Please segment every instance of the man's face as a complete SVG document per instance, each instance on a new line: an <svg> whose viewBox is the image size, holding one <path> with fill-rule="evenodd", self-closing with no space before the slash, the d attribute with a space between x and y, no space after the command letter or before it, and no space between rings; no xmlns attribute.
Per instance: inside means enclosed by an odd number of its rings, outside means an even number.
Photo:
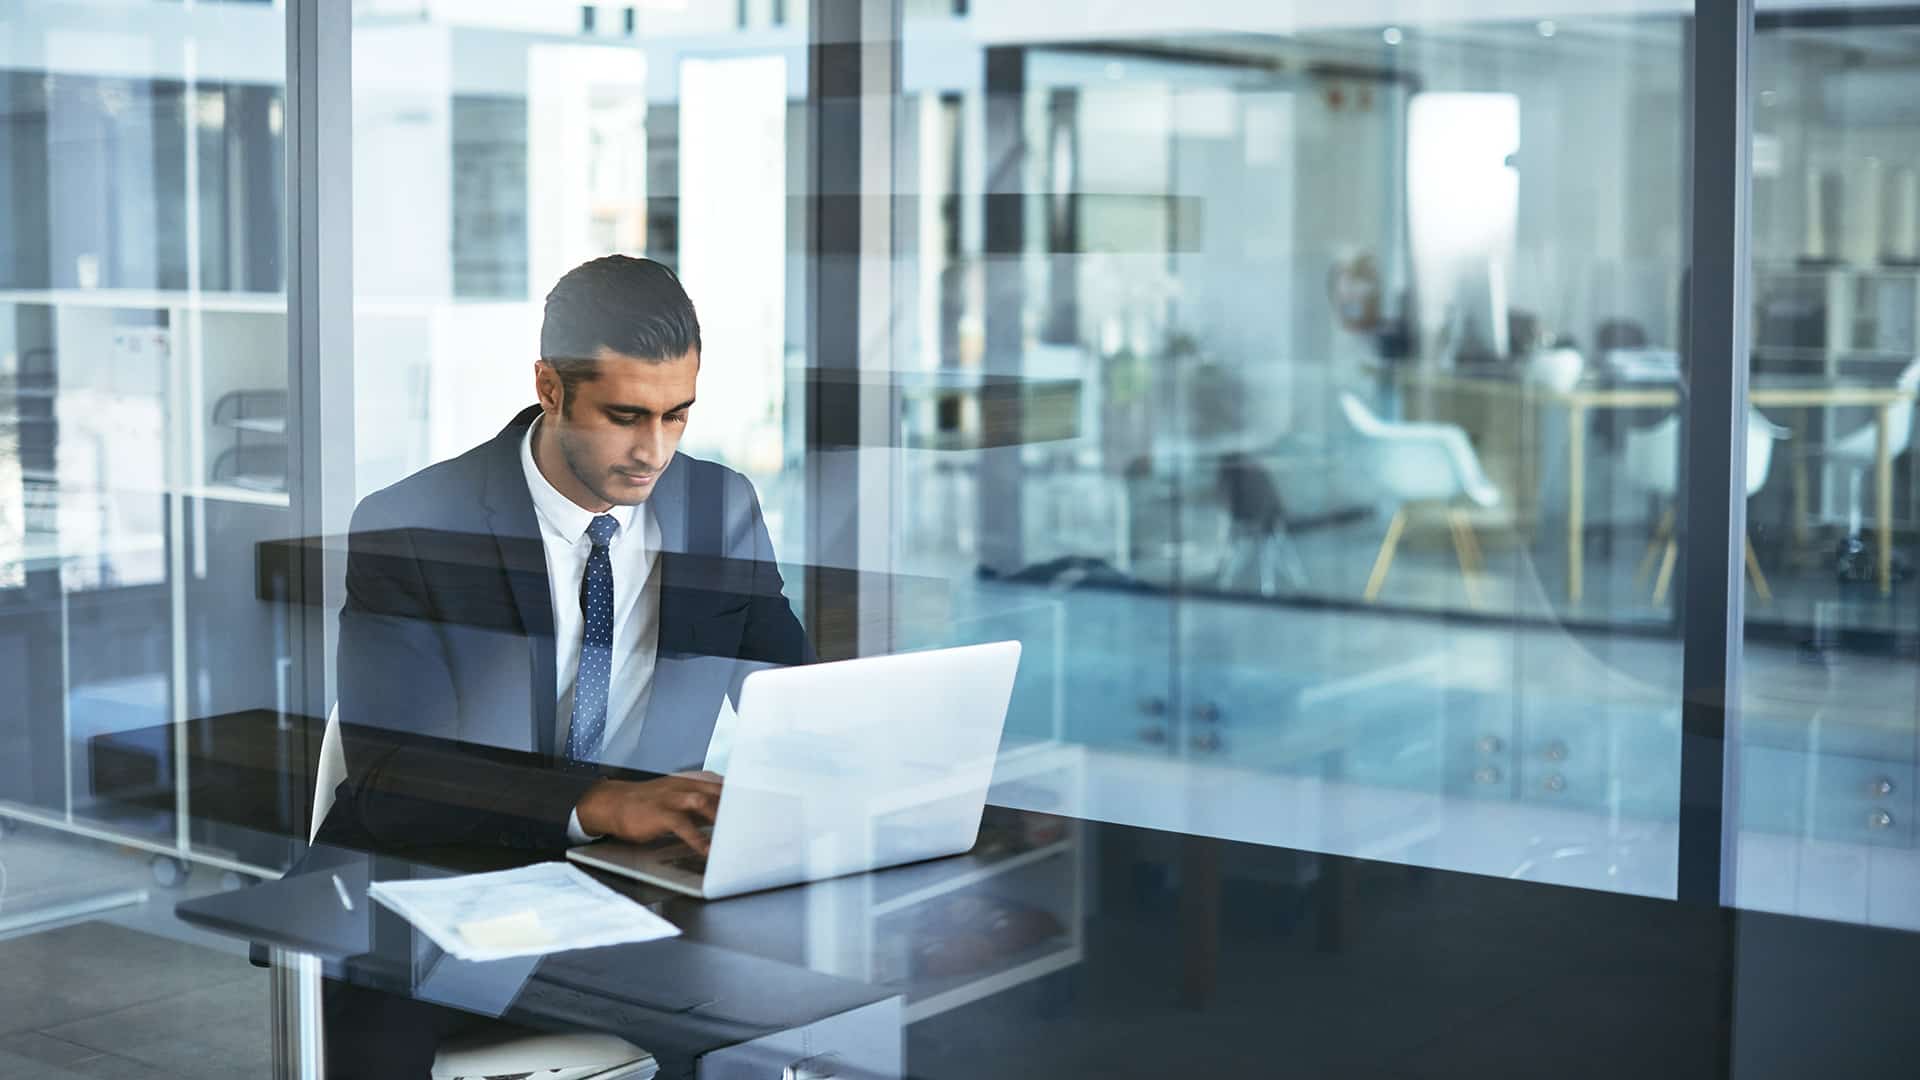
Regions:
<svg viewBox="0 0 1920 1080"><path fill-rule="evenodd" d="M573 478L593 500L610 505L634 505L646 501L682 439L694 399L699 360L697 350L667 361L649 361L603 348L598 357L597 377L579 382L570 393L564 392L557 373L544 362L536 367L536 385L544 412L542 433L553 440Z"/></svg>

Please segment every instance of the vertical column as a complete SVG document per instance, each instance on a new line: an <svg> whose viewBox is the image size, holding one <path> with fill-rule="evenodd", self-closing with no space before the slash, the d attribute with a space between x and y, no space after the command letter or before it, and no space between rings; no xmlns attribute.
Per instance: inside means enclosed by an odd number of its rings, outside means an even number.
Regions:
<svg viewBox="0 0 1920 1080"><path fill-rule="evenodd" d="M1027 152L1024 111L1026 52L1018 46L998 46L985 49L986 183L984 225L985 294L983 375L1019 377L1024 369L1026 288L1024 273ZM1018 442L980 450L978 522L979 559L982 566L1004 574L1018 570L1024 562L1021 447ZM998 421L1011 431L1025 430L1017 396L999 407L1005 410Z"/></svg>
<svg viewBox="0 0 1920 1080"><path fill-rule="evenodd" d="M295 537L344 536L352 512L354 451L353 400L351 89L352 5L320 0L288 0L286 120L288 347L291 431L288 438L291 526ZM336 695L331 661L336 652L337 624L329 613L337 608L344 579L344 546L313 544L300 572L291 580L288 613L293 668L290 707L312 717L324 717Z"/></svg>
<svg viewBox="0 0 1920 1080"><path fill-rule="evenodd" d="M1727 828L1728 808L1737 807L1736 771L1727 766L1728 732L1737 732L1744 615L1742 571L1746 520L1745 474L1748 382L1750 128L1748 110L1748 54L1752 25L1752 0L1699 0L1690 38L1689 187L1690 258L1688 274L1682 491L1683 585L1681 594L1684 649L1678 895L1681 901L1713 906L1730 894L1736 829Z"/></svg>
<svg viewBox="0 0 1920 1080"><path fill-rule="evenodd" d="M288 381L289 393L288 470L290 526L294 537L344 536L352 512L354 450L352 332L351 5L325 0L286 0L286 148ZM324 717L337 694L332 661L337 654L337 610L345 572L343 546L314 543L289 578L286 614L290 657L289 708L311 717ZM317 1080L325 1075L321 965L313 955L276 950L272 954L271 1012L275 1074L281 1080ZM300 762L310 776L318 762Z"/></svg>
<svg viewBox="0 0 1920 1080"><path fill-rule="evenodd" d="M893 0L822 0L810 10L808 76L810 184L807 242L810 305L807 315L806 475L807 561L804 620L823 659L888 651L891 598L883 583L891 561L894 396L890 379L893 121L898 82L899 14Z"/></svg>

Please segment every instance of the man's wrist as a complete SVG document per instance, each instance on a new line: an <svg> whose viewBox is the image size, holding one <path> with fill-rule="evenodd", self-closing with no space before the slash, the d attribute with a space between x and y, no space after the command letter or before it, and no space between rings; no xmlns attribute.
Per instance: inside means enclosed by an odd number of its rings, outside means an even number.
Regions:
<svg viewBox="0 0 1920 1080"><path fill-rule="evenodd" d="M583 827L580 820L578 808L570 812L569 821L567 830L569 842L576 845L589 843L601 838L601 834L588 833Z"/></svg>
<svg viewBox="0 0 1920 1080"><path fill-rule="evenodd" d="M586 789L579 798L570 819L570 834L576 827L580 833L593 838L607 835L611 830L606 818L605 805L611 793L611 781L599 780Z"/></svg>

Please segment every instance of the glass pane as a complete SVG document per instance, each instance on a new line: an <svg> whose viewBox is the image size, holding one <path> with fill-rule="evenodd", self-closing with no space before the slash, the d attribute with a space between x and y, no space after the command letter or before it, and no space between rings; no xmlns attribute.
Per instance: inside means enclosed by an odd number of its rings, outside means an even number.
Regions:
<svg viewBox="0 0 1920 1080"><path fill-rule="evenodd" d="M1732 900L1745 907L1883 926L1920 928L1920 860L1913 848L1916 729L1914 653L1920 618L1909 599L1916 478L1908 453L1920 364L1915 328L1920 296L1920 145L1907 87L1920 77L1920 20L1838 3L1813 12L1763 4L1752 54L1753 246L1752 401L1748 447L1750 564L1744 723L1735 741L1738 840Z"/></svg>
<svg viewBox="0 0 1920 1080"><path fill-rule="evenodd" d="M197 938L172 916L175 901L283 871L291 851L286 826L218 798L220 747L192 735L222 715L271 733L284 695L285 615L257 588L255 544L287 534L284 12L270 5L32 2L0 8L0 940L9 1018L0 1072L56 1071L69 1061L117 1075L198 1071L214 1061L261 1074L270 1068L265 975L246 966L243 947ZM13 1032L61 1029L70 1056L44 1059Z"/></svg>
<svg viewBox="0 0 1920 1080"><path fill-rule="evenodd" d="M1201 24L1173 8L1118 4L1095 20L1055 9L907 4L896 161L894 369L904 389L894 527L901 572L942 578L971 620L950 638L1020 637L1028 648L1009 721L1009 755L1043 743L1084 762L1083 787L1009 797L1033 808L1318 851L1665 897L1675 889L1680 664L1666 518L1683 494L1674 465L1684 196L1684 11L1370 22L1319 4L1283 4Z"/></svg>
<svg viewBox="0 0 1920 1080"><path fill-rule="evenodd" d="M355 496L363 496L486 441L535 400L532 373L539 351L544 299L562 274L589 259L615 253L652 258L676 270L697 310L704 344L699 397L681 449L739 470L753 482L780 558L802 560L802 441L807 279L804 260L806 47L804 11L728 0L698 2L642 6L457 4L372 3L356 4L354 26Z"/></svg>

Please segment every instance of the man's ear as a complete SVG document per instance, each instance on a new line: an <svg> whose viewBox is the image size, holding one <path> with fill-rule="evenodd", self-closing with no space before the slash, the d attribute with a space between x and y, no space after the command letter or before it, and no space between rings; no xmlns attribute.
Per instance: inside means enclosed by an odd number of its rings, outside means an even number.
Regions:
<svg viewBox="0 0 1920 1080"><path fill-rule="evenodd" d="M564 385L554 367L545 360L538 360L535 364L535 388L538 401L544 413L551 415L558 415L562 409L564 398Z"/></svg>

